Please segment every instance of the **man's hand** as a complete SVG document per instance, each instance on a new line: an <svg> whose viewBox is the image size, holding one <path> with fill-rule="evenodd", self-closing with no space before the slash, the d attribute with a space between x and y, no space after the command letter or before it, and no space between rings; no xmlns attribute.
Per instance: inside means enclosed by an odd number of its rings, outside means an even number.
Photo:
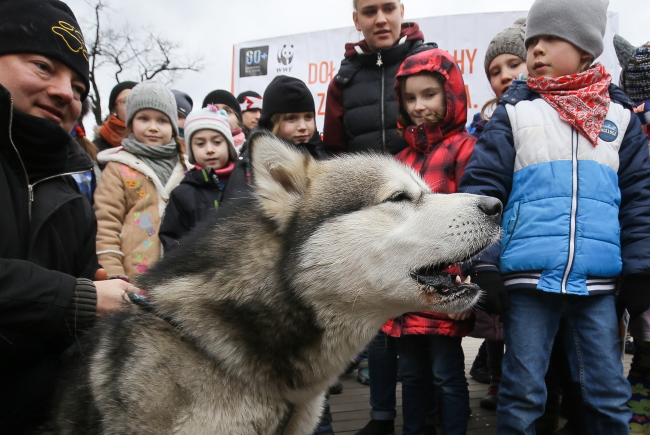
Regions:
<svg viewBox="0 0 650 435"><path fill-rule="evenodd" d="M113 314L124 306L125 302L130 302L126 294L127 292L134 291L139 291L139 289L131 284L119 279L110 279L112 280L94 281L94 284L96 288L97 298L96 316L98 318Z"/></svg>

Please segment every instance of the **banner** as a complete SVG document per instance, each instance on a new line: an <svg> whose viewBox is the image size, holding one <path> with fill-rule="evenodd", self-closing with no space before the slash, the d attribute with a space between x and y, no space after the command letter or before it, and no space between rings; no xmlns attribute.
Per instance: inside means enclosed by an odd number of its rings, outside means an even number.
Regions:
<svg viewBox="0 0 650 435"><path fill-rule="evenodd" d="M276 75L286 75L299 78L307 84L314 97L318 129L322 132L327 88L330 81L334 78L343 58L345 43L358 41L362 36L353 26L240 43L234 46L233 72L232 83L234 96L249 89L263 94L266 87ZM468 96L468 121L483 107L484 103L494 97L484 70L484 58L488 43L498 32L511 25L516 19L527 15L526 11L470 14L417 18L407 20L418 23L425 36L425 42L436 42L440 48L449 52L455 57L463 74ZM613 76L613 82L617 84L620 70L612 42L615 33L619 33L618 12L608 12L608 20L605 38L605 51L599 59Z"/></svg>

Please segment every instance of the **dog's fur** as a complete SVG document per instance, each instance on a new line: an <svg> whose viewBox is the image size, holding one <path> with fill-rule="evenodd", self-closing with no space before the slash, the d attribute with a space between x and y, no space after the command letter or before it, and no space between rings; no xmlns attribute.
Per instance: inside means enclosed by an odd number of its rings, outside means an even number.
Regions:
<svg viewBox="0 0 650 435"><path fill-rule="evenodd" d="M58 433L129 434L274 434L309 435L316 426L326 390L387 319L412 311L461 312L478 301L479 288L465 284L433 289L422 275L428 266L434 267L465 260L498 238L499 201L471 195L433 195L418 175L389 156L353 155L319 162L269 135L255 135L251 140L255 197L232 213L195 232L152 268L140 281L158 312L170 317L175 325L134 305L96 327L80 352L82 364L65 386L57 413Z"/></svg>

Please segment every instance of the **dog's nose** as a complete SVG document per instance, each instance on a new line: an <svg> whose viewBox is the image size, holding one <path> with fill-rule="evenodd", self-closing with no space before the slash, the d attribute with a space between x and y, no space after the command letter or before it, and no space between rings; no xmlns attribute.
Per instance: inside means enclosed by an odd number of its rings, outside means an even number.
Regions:
<svg viewBox="0 0 650 435"><path fill-rule="evenodd" d="M499 220L502 210L502 203L498 199L490 197L483 197L478 200L477 207L496 222Z"/></svg>

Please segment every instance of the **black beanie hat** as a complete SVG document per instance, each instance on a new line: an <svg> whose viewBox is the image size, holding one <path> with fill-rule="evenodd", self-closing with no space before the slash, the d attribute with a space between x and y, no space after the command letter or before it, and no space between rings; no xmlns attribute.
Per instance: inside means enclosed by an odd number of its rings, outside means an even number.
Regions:
<svg viewBox="0 0 650 435"><path fill-rule="evenodd" d="M58 0L0 0L0 55L22 53L30 53L39 54L60 61L78 74L86 86L86 90L81 96L81 101L85 100L89 90L89 69L88 54L80 27L73 13L66 4Z"/></svg>
<svg viewBox="0 0 650 435"><path fill-rule="evenodd" d="M193 101L191 97L187 94L181 91L172 89L171 91L175 96L178 114L187 117L193 108Z"/></svg>
<svg viewBox="0 0 650 435"><path fill-rule="evenodd" d="M133 89L138 83L131 81L126 81L117 84L111 91L108 104L109 112L112 111L119 93L126 89Z"/></svg>
<svg viewBox="0 0 650 435"><path fill-rule="evenodd" d="M237 115L238 118L241 122L242 116L240 105L237 100L233 94L225 90L214 90L205 97L203 101L202 108L206 108L208 104L224 104L231 108Z"/></svg>
<svg viewBox="0 0 650 435"><path fill-rule="evenodd" d="M315 112L315 105L313 97L311 93L304 82L300 79L283 75L280 75L275 77L265 90L263 98L264 103L261 116L259 120L259 125L264 128L270 130L274 127L271 122L271 118L274 114L281 113Z"/></svg>

